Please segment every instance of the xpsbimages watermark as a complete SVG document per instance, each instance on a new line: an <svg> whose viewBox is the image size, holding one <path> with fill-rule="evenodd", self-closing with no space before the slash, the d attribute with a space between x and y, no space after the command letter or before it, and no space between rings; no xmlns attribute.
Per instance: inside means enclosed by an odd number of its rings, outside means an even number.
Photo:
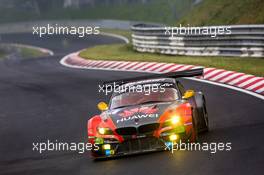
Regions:
<svg viewBox="0 0 264 175"><path fill-rule="evenodd" d="M40 154L47 151L73 151L77 152L81 154L87 151L95 150L95 151L99 149L98 145L95 142L95 144L79 142L80 143L70 142L71 143L65 142L59 142L58 140L52 141L48 140L45 142L33 142L32 145L32 151L35 151L40 153Z"/></svg>
<svg viewBox="0 0 264 175"><path fill-rule="evenodd" d="M155 80L145 80L141 82L147 84L141 84L140 85L140 81L136 83L139 83L139 84L130 83L123 85L121 83L121 85L117 82L113 82L112 84L108 84L98 85L99 90L98 91L99 93L103 93L106 95L113 93L122 93L126 92L130 93L133 92L140 93L144 93L144 95L149 95L152 93L157 93L155 92L164 93L166 89L166 87L170 87L174 85L171 83L158 83L160 82L154 83L150 83L153 81L160 81L163 79L159 79Z"/></svg>
<svg viewBox="0 0 264 175"><path fill-rule="evenodd" d="M77 26L79 27L73 26L61 26L57 24L53 25L48 24L45 26L34 26L32 27L32 31L33 35L36 35L40 37L47 35L76 35L81 38L82 38L89 35L96 35L100 34L100 27L96 26L95 27L89 26Z"/></svg>
<svg viewBox="0 0 264 175"><path fill-rule="evenodd" d="M223 142L217 142L219 143L213 142L208 143L206 142L201 142L203 143L195 142L182 142L181 140L178 142L174 142L176 143L170 142L165 143L165 150L170 151L172 152L170 153L174 153L174 151L208 151L213 154L218 153L216 152L227 151L231 151L232 149L232 143L230 142L225 143Z"/></svg>
<svg viewBox="0 0 264 175"><path fill-rule="evenodd" d="M209 36L213 38L217 37L219 35L228 35L232 34L231 27L229 26L211 26L197 27L193 27L188 24L187 26L182 26L180 23L179 27L165 27L165 35L172 36L170 37L185 36L200 35L204 35Z"/></svg>

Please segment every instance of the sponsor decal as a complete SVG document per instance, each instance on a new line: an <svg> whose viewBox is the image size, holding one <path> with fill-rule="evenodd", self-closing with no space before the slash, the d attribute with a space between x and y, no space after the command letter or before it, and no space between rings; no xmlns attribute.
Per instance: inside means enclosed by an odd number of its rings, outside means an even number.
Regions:
<svg viewBox="0 0 264 175"><path fill-rule="evenodd" d="M127 110L125 110L122 112L118 114L120 116L124 118L130 117L131 116L135 114L136 113L151 114L155 113L159 110L158 109L156 106L151 106L153 107L145 107L135 108Z"/></svg>
<svg viewBox="0 0 264 175"><path fill-rule="evenodd" d="M121 119L117 119L116 121L117 123L122 122L124 122L134 120L138 120L144 118L158 118L159 116L160 115L156 113L154 114L143 114L135 115L127 117L122 117Z"/></svg>

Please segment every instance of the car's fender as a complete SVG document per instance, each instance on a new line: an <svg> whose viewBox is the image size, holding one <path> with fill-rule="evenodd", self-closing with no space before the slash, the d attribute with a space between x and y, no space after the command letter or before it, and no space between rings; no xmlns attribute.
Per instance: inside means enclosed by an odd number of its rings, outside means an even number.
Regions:
<svg viewBox="0 0 264 175"><path fill-rule="evenodd" d="M97 115L93 117L88 120L87 125L88 138L95 136L96 132L95 134L96 130L97 126L98 126L102 119L101 118L99 115Z"/></svg>

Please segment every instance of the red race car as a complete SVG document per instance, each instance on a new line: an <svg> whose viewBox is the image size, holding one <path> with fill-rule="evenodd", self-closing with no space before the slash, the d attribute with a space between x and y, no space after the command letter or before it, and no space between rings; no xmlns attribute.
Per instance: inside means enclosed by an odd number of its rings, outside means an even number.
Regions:
<svg viewBox="0 0 264 175"><path fill-rule="evenodd" d="M92 156L96 158L103 158L154 151L161 150L169 146L173 146L175 142L196 142L200 132L204 131L208 131L208 117L206 107L205 98L202 92L196 92L192 90L185 91L183 85L179 82L178 78L183 77L199 76L203 75L203 69L194 69L192 70L148 76L111 82L104 84L109 88L111 84L119 87L113 92L108 106L105 102L98 103L98 108L103 112L89 119L87 124L88 130L88 142L95 145L92 151Z"/></svg>

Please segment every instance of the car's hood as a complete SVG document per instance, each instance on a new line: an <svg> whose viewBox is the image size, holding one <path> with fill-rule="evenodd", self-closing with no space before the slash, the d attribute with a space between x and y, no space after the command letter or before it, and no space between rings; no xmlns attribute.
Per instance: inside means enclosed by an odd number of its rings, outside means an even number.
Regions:
<svg viewBox="0 0 264 175"><path fill-rule="evenodd" d="M159 121L159 119L167 108L171 105L176 105L180 103L178 102L165 102L161 103L156 103L141 105L111 110L107 111L107 113L108 117L112 120L116 127L117 128L127 127L132 126L139 126L145 124L154 123Z"/></svg>

